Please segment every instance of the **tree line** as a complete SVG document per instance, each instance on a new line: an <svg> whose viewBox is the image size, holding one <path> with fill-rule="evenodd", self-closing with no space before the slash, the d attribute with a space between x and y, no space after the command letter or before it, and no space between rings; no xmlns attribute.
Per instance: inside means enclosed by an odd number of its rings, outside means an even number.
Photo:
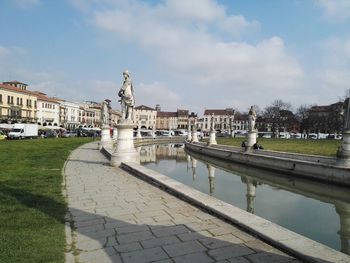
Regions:
<svg viewBox="0 0 350 263"><path fill-rule="evenodd" d="M260 110L258 106L255 106L257 113L257 127L259 131L269 131L277 134L279 132L292 132L309 134L310 133L319 133L338 134L342 132L343 120L342 116L343 106L343 102L341 101L326 106L308 105L301 105L293 112L291 104L280 99L276 99L272 104L265 107L264 110Z"/></svg>

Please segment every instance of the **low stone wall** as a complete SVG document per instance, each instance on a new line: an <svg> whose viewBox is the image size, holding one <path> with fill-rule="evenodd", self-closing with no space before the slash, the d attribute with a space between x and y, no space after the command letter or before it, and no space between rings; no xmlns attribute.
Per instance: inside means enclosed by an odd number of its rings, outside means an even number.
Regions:
<svg viewBox="0 0 350 263"><path fill-rule="evenodd" d="M153 138L149 137L137 138L134 139L134 144L136 147L138 146L154 144L158 144L175 143L185 143L186 137L178 136L169 137L163 136L165 137L157 137Z"/></svg>
<svg viewBox="0 0 350 263"><path fill-rule="evenodd" d="M330 158L325 158L326 162L323 163L324 158L316 156L308 156L295 154L281 153L268 151L244 152L237 147L215 145L209 146L204 143L194 143L186 142L186 149L201 154L230 161L236 162L261 168L287 173L293 175L337 184L350 186L350 169L348 168L336 166L329 163L331 162Z"/></svg>

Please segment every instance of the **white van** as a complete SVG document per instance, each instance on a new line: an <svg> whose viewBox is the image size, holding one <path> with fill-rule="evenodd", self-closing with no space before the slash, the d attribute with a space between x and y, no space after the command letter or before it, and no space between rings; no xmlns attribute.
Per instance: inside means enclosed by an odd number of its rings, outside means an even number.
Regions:
<svg viewBox="0 0 350 263"><path fill-rule="evenodd" d="M9 132L8 137L10 139L16 139L33 138L37 138L38 136L38 124L26 124L22 123L20 124L14 124L14 125L13 129Z"/></svg>

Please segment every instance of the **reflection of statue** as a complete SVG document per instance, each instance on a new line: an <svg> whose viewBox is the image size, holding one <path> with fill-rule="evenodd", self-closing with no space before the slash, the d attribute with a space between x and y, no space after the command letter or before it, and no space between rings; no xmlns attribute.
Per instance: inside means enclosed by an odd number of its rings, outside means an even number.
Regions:
<svg viewBox="0 0 350 263"><path fill-rule="evenodd" d="M102 102L101 111L101 125L104 126L108 126L109 124L109 118L108 107L108 103L105 101Z"/></svg>
<svg viewBox="0 0 350 263"><path fill-rule="evenodd" d="M256 113L254 107L255 106L251 106L250 110L249 111L249 120L248 127L249 131L253 131L255 129Z"/></svg>
<svg viewBox="0 0 350 263"><path fill-rule="evenodd" d="M126 69L123 73L124 81L122 86L118 94L120 98L122 114L122 119L127 119L131 120L132 119L133 109L135 103L133 87L129 74L129 73Z"/></svg>
<svg viewBox="0 0 350 263"><path fill-rule="evenodd" d="M343 131L347 131L350 130L350 107L349 98L346 98L343 104L343 108L341 114L343 117Z"/></svg>

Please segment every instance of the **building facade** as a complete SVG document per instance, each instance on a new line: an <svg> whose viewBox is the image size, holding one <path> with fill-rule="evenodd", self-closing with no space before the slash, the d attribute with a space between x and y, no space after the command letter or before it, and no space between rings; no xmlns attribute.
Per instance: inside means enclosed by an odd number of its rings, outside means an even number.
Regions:
<svg viewBox="0 0 350 263"><path fill-rule="evenodd" d="M133 113L133 120L136 125L141 127L141 129L152 129L156 127L156 125L157 111L154 109L150 107L144 105L140 105L140 106L135 107Z"/></svg>
<svg viewBox="0 0 350 263"><path fill-rule="evenodd" d="M209 131L211 126L211 120L213 114L215 124L214 129L222 132L225 131L229 132L233 129L234 121L234 117L235 113L234 109L230 108L225 108L227 109L205 109L203 117L204 121L203 122L203 130L205 131Z"/></svg>
<svg viewBox="0 0 350 263"><path fill-rule="evenodd" d="M177 112L165 112L159 111L158 113L157 111L156 124L156 129L159 130L169 130L169 129L173 130L178 128L178 119Z"/></svg>
<svg viewBox="0 0 350 263"><path fill-rule="evenodd" d="M46 126L60 126L60 104L58 99L53 98L49 98L45 93L39 92L35 92L37 95L37 122L39 125Z"/></svg>
<svg viewBox="0 0 350 263"><path fill-rule="evenodd" d="M17 81L12 81L8 82L3 82L0 86L0 118L1 122L7 122L11 123L22 122L30 122L34 123L37 119L37 95L33 92L27 90L28 85Z"/></svg>
<svg viewBox="0 0 350 263"><path fill-rule="evenodd" d="M78 103L71 102L65 101L60 101L60 126L70 130L73 129L79 128L80 124L79 117L80 108Z"/></svg>

